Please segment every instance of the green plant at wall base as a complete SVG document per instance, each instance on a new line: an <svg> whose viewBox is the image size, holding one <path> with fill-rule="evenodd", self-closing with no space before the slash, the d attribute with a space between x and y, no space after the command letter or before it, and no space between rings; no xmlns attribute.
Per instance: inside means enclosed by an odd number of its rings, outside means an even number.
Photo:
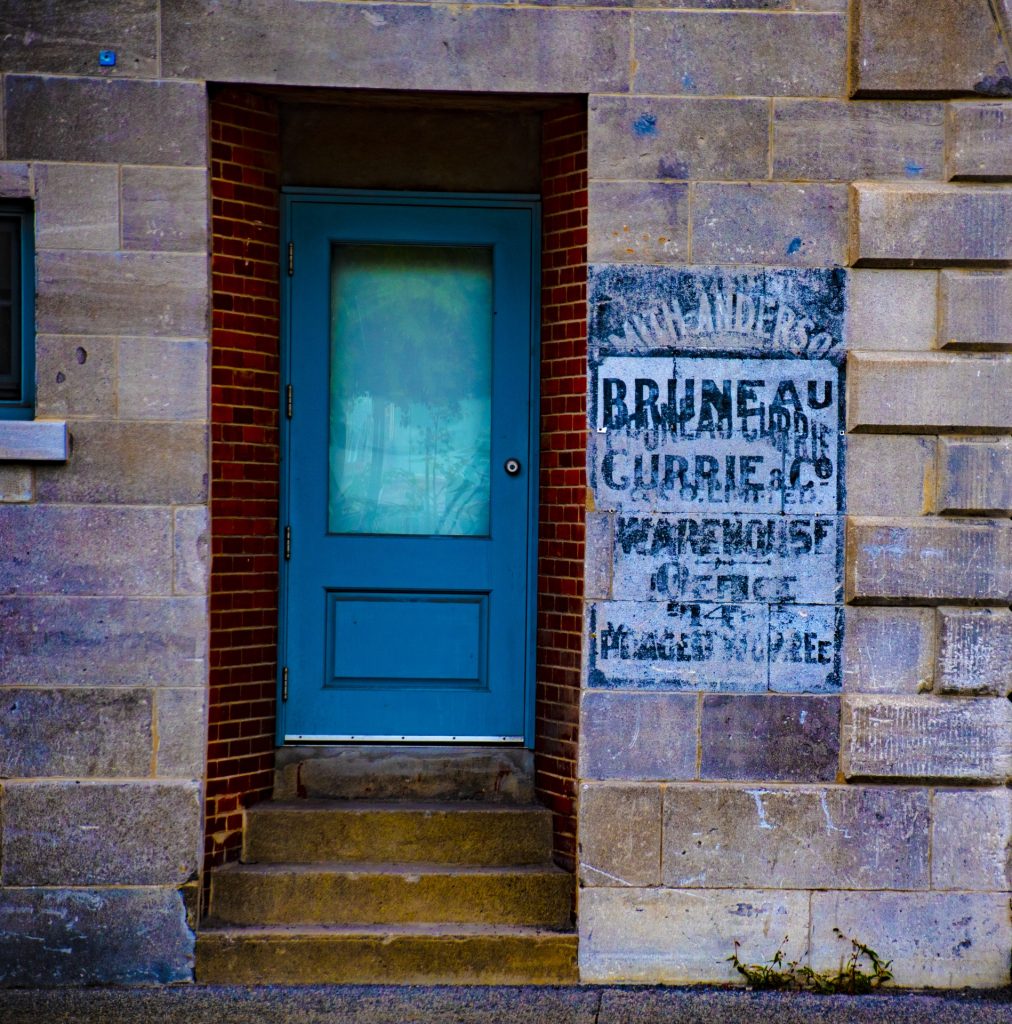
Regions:
<svg viewBox="0 0 1012 1024"><path fill-rule="evenodd" d="M770 960L763 964L748 964L742 961L738 954L740 943L735 939L733 954L727 959L746 980L750 989L757 990L778 990L803 991L821 994L862 994L872 992L893 978L890 968L892 961L883 960L870 946L845 936L839 929L833 928L834 933L843 941L851 944L851 953L837 972L819 972L797 961L786 961L784 951L788 938L784 939Z"/></svg>

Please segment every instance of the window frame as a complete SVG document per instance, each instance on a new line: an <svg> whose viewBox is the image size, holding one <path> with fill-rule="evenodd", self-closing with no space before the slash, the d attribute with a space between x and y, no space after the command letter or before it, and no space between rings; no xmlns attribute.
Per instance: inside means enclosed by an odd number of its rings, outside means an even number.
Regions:
<svg viewBox="0 0 1012 1024"><path fill-rule="evenodd" d="M15 222L17 234L17 259L11 262L13 272L11 334L12 351L18 363L17 376L20 380L19 394L12 398L0 398L0 421L33 419L35 404L35 328L34 217L32 208L26 203L0 199L0 218Z"/></svg>

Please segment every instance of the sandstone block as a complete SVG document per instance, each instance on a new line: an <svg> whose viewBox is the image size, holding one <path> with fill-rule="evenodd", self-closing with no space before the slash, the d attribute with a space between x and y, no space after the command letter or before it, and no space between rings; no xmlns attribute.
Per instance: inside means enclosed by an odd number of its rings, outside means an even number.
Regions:
<svg viewBox="0 0 1012 1024"><path fill-rule="evenodd" d="M987 355L961 356L939 354L915 355L851 353L848 359L848 429L855 431L923 433L959 430L1007 432L1012 424L1012 358Z"/></svg>
<svg viewBox="0 0 1012 1024"><path fill-rule="evenodd" d="M863 520L851 518L847 526L847 599L872 604L900 600L934 603L963 600L995 604L1008 604L1012 599L1012 523L1001 520Z"/></svg>
<svg viewBox="0 0 1012 1024"><path fill-rule="evenodd" d="M210 563L209 513L207 505L177 508L174 512L174 581L173 588L175 593L199 596L207 594Z"/></svg>
<svg viewBox="0 0 1012 1024"><path fill-rule="evenodd" d="M766 178L768 169L769 107L766 100L691 99L596 97L590 101L588 133L591 175L598 179L743 179Z"/></svg>
<svg viewBox="0 0 1012 1024"><path fill-rule="evenodd" d="M128 509L46 505L0 507L0 594L25 596L34 594L85 595L169 594L171 586L171 526L169 510L132 508Z"/></svg>
<svg viewBox="0 0 1012 1024"><path fill-rule="evenodd" d="M0 197L7 199L13 199L32 198L34 194L31 172L27 163L0 161ZM0 120L0 128L4 122Z"/></svg>
<svg viewBox="0 0 1012 1024"><path fill-rule="evenodd" d="M38 249L82 249L114 251L119 248L119 229L118 168L106 165L71 164L38 165L35 169L36 197L35 215L36 243Z"/></svg>
<svg viewBox="0 0 1012 1024"><path fill-rule="evenodd" d="M207 158L207 103L205 85L192 82L7 75L5 81L7 155L11 159L205 166ZM176 22L176 14L166 22Z"/></svg>
<svg viewBox="0 0 1012 1024"><path fill-rule="evenodd" d="M40 501L130 504L191 504L205 501L207 496L206 426L198 424L81 421L72 430L73 451L70 461L57 472L55 467L41 467L37 472L37 495Z"/></svg>
<svg viewBox="0 0 1012 1024"><path fill-rule="evenodd" d="M580 786L579 851L581 884L585 886L655 886L661 882L661 823L662 791L660 786L595 784Z"/></svg>
<svg viewBox="0 0 1012 1024"><path fill-rule="evenodd" d="M854 204L851 262L862 265L904 266L955 263L1003 263L1012 260L1012 191L995 186L859 184L853 186Z"/></svg>
<svg viewBox="0 0 1012 1024"><path fill-rule="evenodd" d="M208 187L206 170L196 168L124 167L122 173L123 244L126 249L169 251L204 252L208 246Z"/></svg>
<svg viewBox="0 0 1012 1024"><path fill-rule="evenodd" d="M852 434L847 441L846 475L847 479L847 511L854 515L879 516L920 516L931 510L935 470L935 441L933 437L886 434Z"/></svg>
<svg viewBox="0 0 1012 1024"><path fill-rule="evenodd" d="M94 884L179 885L197 869L201 814L199 783L127 782L111 783L63 781L38 783L7 783L3 790L2 880L4 885L90 885Z"/></svg>
<svg viewBox="0 0 1012 1024"><path fill-rule="evenodd" d="M152 703L150 691L139 689L93 689L87 688L38 690L7 687L0 689L0 778L60 776L145 776L149 774L152 752Z"/></svg>
<svg viewBox="0 0 1012 1024"><path fill-rule="evenodd" d="M925 697L882 698L873 696L849 696L844 698L842 721L842 767L847 778L936 779L1002 781L1012 772L1012 705L1006 700L980 698L944 699Z"/></svg>
<svg viewBox="0 0 1012 1024"><path fill-rule="evenodd" d="M748 886L789 889L819 888L828 882L840 889L915 889L928 887L929 843L928 791L924 790L847 787L799 788L706 786L667 786L664 791L663 870L662 885L682 888Z"/></svg>
<svg viewBox="0 0 1012 1024"><path fill-rule="evenodd" d="M837 970L850 953L850 943L841 940L833 928L870 946L891 961L895 985L910 987L997 987L1007 984L1009 949L1012 939L1007 896L998 894L854 892L813 892L811 966L817 970Z"/></svg>
<svg viewBox="0 0 1012 1024"><path fill-rule="evenodd" d="M581 981L588 983L657 984L724 983L740 979L726 959L738 940L743 958L758 961L770 956L785 935L790 937L784 947L787 959L804 960L808 927L808 893L741 889L651 889L593 888L580 892L578 923L580 935L579 953Z"/></svg>
<svg viewBox="0 0 1012 1024"><path fill-rule="evenodd" d="M627 91L629 72L630 19L627 12L602 10L517 10L502 6L469 6L388 4L372 12L347 4L307 4L292 0L222 0L209 18L204 0L175 0L171 18L164 19L162 33L163 73L171 77L365 88L582 93Z"/></svg>
<svg viewBox="0 0 1012 1024"><path fill-rule="evenodd" d="M697 732L697 700L694 694L626 692L619 691L584 691L580 730L579 776L583 778L598 779L649 780L688 779L696 776Z"/></svg>
<svg viewBox="0 0 1012 1024"><path fill-rule="evenodd" d="M66 421L54 419L38 419L34 420L0 420L0 461L21 462L66 462L69 456L69 438Z"/></svg>
<svg viewBox="0 0 1012 1024"><path fill-rule="evenodd" d="M161 688L156 693L156 721L158 742L156 750L156 776L169 777L200 780L204 774L206 754L206 691L202 688Z"/></svg>
<svg viewBox="0 0 1012 1024"><path fill-rule="evenodd" d="M208 415L207 382L208 346L205 340L168 340L160 338L125 338L120 341L118 372L119 414L124 419L146 419L167 421L192 420L205 420Z"/></svg>
<svg viewBox="0 0 1012 1024"><path fill-rule="evenodd" d="M115 416L117 407L116 388L117 340L112 338L92 338L41 334L36 337L37 414L44 416Z"/></svg>
<svg viewBox="0 0 1012 1024"><path fill-rule="evenodd" d="M985 790L935 790L932 803L932 889L964 890L1006 891L1012 888L1012 793L1006 788Z"/></svg>
<svg viewBox="0 0 1012 1024"><path fill-rule="evenodd" d="M935 612L927 608L847 607L846 612L846 625L843 650L844 690L850 693L882 693L912 694L931 689L935 657Z"/></svg>
<svg viewBox="0 0 1012 1024"><path fill-rule="evenodd" d="M31 502L34 498L34 473L32 467L16 466L0 466L0 502L9 503Z"/></svg>
<svg viewBox="0 0 1012 1024"><path fill-rule="evenodd" d="M37 322L40 333L117 335L142 333L151 336L200 337L205 335L207 312L207 260L203 254L65 252L40 252L37 257Z"/></svg>
<svg viewBox="0 0 1012 1024"><path fill-rule="evenodd" d="M206 686L206 601L199 598L146 599L126 598L36 598L0 597L0 683L17 685Z"/></svg>
<svg viewBox="0 0 1012 1024"><path fill-rule="evenodd" d="M999 272L943 270L940 275L939 328L939 346L944 347L982 347L991 346L1012 347L1012 274Z"/></svg>
<svg viewBox="0 0 1012 1024"><path fill-rule="evenodd" d="M935 688L938 692L962 695L1005 696L1012 692L1012 612L1006 608L942 608L938 609L939 630Z"/></svg>
<svg viewBox="0 0 1012 1024"><path fill-rule="evenodd" d="M850 284L848 296L848 347L852 350L929 350L934 347L936 331L938 271L871 269L857 269L850 272Z"/></svg>
<svg viewBox="0 0 1012 1024"><path fill-rule="evenodd" d="M76 0L71 6L58 8L44 0L20 0L5 12L4 32L0 40L0 65L8 72L24 71L90 75L153 76L158 73L157 56L158 5L152 0ZM114 49L117 55L116 67L111 68L99 67L98 52L102 49Z"/></svg>
<svg viewBox="0 0 1012 1024"><path fill-rule="evenodd" d="M687 259L688 250L688 187L683 184L636 182L592 182L589 191L588 259L592 262L660 263Z"/></svg>
<svg viewBox="0 0 1012 1024"><path fill-rule="evenodd" d="M773 177L792 180L822 180L849 181L857 179L901 178L928 180L943 178L944 106L939 103L864 102L778 99L774 104L773 129Z"/></svg>
<svg viewBox="0 0 1012 1024"><path fill-rule="evenodd" d="M695 185L692 207L692 262L706 264L771 264L779 266L830 266L846 264L848 196L844 185L748 184L707 184Z"/></svg>
<svg viewBox="0 0 1012 1024"><path fill-rule="evenodd" d="M192 981L194 934L187 925L182 893L166 888L99 889L11 888L0 890L0 929L6 938L0 946L0 984L7 987L74 986L124 984L162 984Z"/></svg>
<svg viewBox="0 0 1012 1024"><path fill-rule="evenodd" d="M1012 178L1012 102L985 102L949 104L947 115L947 176L951 179L973 179L980 180Z"/></svg>
<svg viewBox="0 0 1012 1024"><path fill-rule="evenodd" d="M633 89L637 93L674 95L841 96L845 88L846 19L840 15L799 14L785 15L738 12L699 14L672 12L645 12L636 14L635 41L636 70Z"/></svg>
<svg viewBox="0 0 1012 1024"><path fill-rule="evenodd" d="M839 747L839 699L832 697L741 694L737 695L703 695L701 737L702 754L701 777L705 779L812 782L831 781L836 778Z"/></svg>
<svg viewBox="0 0 1012 1024"><path fill-rule="evenodd" d="M958 95L976 93L1005 95L1000 66L1007 61L995 21L989 9L988 0L921 0L915 5L903 0L857 0L853 14L852 78L855 95L902 94L918 93Z"/></svg>
<svg viewBox="0 0 1012 1024"><path fill-rule="evenodd" d="M608 599L611 595L613 559L613 522L614 516L610 513L602 513L587 511L585 522L586 552L584 567L585 576L584 585L584 596L589 599Z"/></svg>
<svg viewBox="0 0 1012 1024"><path fill-rule="evenodd" d="M1012 440L971 440L944 437L939 439L937 492L936 505L939 512L989 512L1004 513L1012 511Z"/></svg>

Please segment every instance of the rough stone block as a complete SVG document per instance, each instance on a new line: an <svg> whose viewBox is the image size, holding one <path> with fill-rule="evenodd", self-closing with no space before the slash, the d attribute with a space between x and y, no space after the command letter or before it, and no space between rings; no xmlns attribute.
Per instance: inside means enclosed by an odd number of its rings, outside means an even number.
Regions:
<svg viewBox="0 0 1012 1024"><path fill-rule="evenodd" d="M7 199L15 199L32 198L34 194L31 172L28 163L0 161L0 197Z"/></svg>
<svg viewBox="0 0 1012 1024"><path fill-rule="evenodd" d="M951 430L1006 432L1012 427L1012 358L995 355L903 355L888 353L851 353L848 359L848 430L878 432L934 433Z"/></svg>
<svg viewBox="0 0 1012 1024"><path fill-rule="evenodd" d="M122 173L123 244L126 249L203 252L208 248L208 188L206 171L197 168L123 167Z"/></svg>
<svg viewBox="0 0 1012 1024"><path fill-rule="evenodd" d="M986 102L949 104L947 114L947 176L951 179L999 180L1012 178L1012 102Z"/></svg>
<svg viewBox="0 0 1012 1024"><path fill-rule="evenodd" d="M36 195L35 215L36 245L38 249L81 249L114 251L119 248L119 173L116 167L108 165L54 164L36 166L35 171Z"/></svg>
<svg viewBox="0 0 1012 1024"><path fill-rule="evenodd" d="M933 889L950 890L1006 891L1012 888L1012 793L1006 788L987 790L959 790L937 789L932 798L932 840L931 883Z"/></svg>
<svg viewBox="0 0 1012 1024"><path fill-rule="evenodd" d="M585 520L586 544L584 594L587 599L606 599L611 596L613 548L613 514L588 511Z"/></svg>
<svg viewBox="0 0 1012 1024"><path fill-rule="evenodd" d="M663 885L675 887L748 887L802 889L823 887L828 881L838 889L915 889L928 887L929 843L928 792L921 790L868 787L833 787L814 789L667 786L664 794Z"/></svg>
<svg viewBox="0 0 1012 1024"><path fill-rule="evenodd" d="M987 0L920 0L915 5L903 0L858 0L853 11L852 78L855 95L902 94L918 93L959 95L976 93L1008 95L1007 70L1001 71L1007 58Z"/></svg>
<svg viewBox="0 0 1012 1024"><path fill-rule="evenodd" d="M1012 690L1012 611L1006 608L938 608L939 632L935 688L938 692L961 695L1007 696Z"/></svg>
<svg viewBox="0 0 1012 1024"><path fill-rule="evenodd" d="M581 778L600 779L649 780L690 779L696 776L698 717L696 696L692 694L584 691L580 731L579 774Z"/></svg>
<svg viewBox="0 0 1012 1024"><path fill-rule="evenodd" d="M187 924L183 896L178 890L163 888L104 889L0 889L0 930L6 938L0 946L0 985L7 987L75 986L125 984L162 984L193 981L194 934Z"/></svg>
<svg viewBox="0 0 1012 1024"><path fill-rule="evenodd" d="M1012 348L1012 273L972 271L943 270L940 275L939 324L939 343L941 347L981 347L994 346Z"/></svg>
<svg viewBox="0 0 1012 1024"><path fill-rule="evenodd" d="M589 189L588 260L601 262L654 263L685 260L688 254L688 187L683 184L636 182L592 182Z"/></svg>
<svg viewBox="0 0 1012 1024"><path fill-rule="evenodd" d="M62 252L40 252L37 257L37 323L40 333L117 335L134 334L196 338L206 334L207 306L207 259L201 254Z"/></svg>
<svg viewBox="0 0 1012 1024"><path fill-rule="evenodd" d="M846 186L815 184L706 184L695 185L692 203L692 262L707 264L770 264L780 266L832 266L846 264L848 199Z"/></svg>
<svg viewBox="0 0 1012 1024"><path fill-rule="evenodd" d="M660 786L594 784L580 786L579 849L580 879L582 886L655 886L661 882L661 824L662 790Z"/></svg>
<svg viewBox="0 0 1012 1024"><path fill-rule="evenodd" d="M846 466L847 488L847 511L853 515L876 516L919 516L932 510L935 474L935 437L888 434L854 434L848 437Z"/></svg>
<svg viewBox="0 0 1012 1024"><path fill-rule="evenodd" d="M517 10L503 6L372 4L369 11L356 4L308 4L294 0L219 0L209 17L206 0L175 0L171 18L164 19L162 33L163 73L172 77L248 82L264 82L361 88L583 93L627 91L629 74L630 19L627 12L600 10Z"/></svg>
<svg viewBox="0 0 1012 1024"><path fill-rule="evenodd" d="M739 12L699 14L668 12L645 12L636 14L635 37L636 70L633 82L633 92L674 95L841 96L845 89L846 18L838 15L788 14Z"/></svg>
<svg viewBox="0 0 1012 1024"><path fill-rule="evenodd" d="M8 72L24 71L90 75L153 76L158 73L157 58L158 0L77 0L71 5L55 5L45 0L18 0L4 13L4 31L0 39L0 65ZM97 54L103 49L113 49L118 57L114 68L100 67Z"/></svg>
<svg viewBox="0 0 1012 1024"><path fill-rule="evenodd" d="M773 131L773 177L792 180L818 180L849 181L862 179L905 178L916 180L942 179L943 175L944 127L944 106L939 103L868 102L857 104L843 100L838 101L781 99L774 102Z"/></svg>
<svg viewBox="0 0 1012 1024"><path fill-rule="evenodd" d="M945 185L857 184L852 187L854 198L851 262L863 265L904 266L918 265L935 266L947 263L1001 263L1012 261L1012 191L998 186Z"/></svg>
<svg viewBox="0 0 1012 1024"><path fill-rule="evenodd" d="M146 419L166 421L205 420L208 415L207 378L208 344L203 340L169 340L158 338L125 338L120 341L118 372L119 414L124 419Z"/></svg>
<svg viewBox="0 0 1012 1024"><path fill-rule="evenodd" d="M701 777L707 779L813 782L834 780L838 772L840 699L832 697L742 694L738 695L704 695L702 704L701 743L702 748Z"/></svg>
<svg viewBox="0 0 1012 1024"><path fill-rule="evenodd" d="M726 960L736 940L740 942L742 958L753 961L768 958L784 936L790 936L783 949L788 960L805 960L809 918L807 893L741 889L645 889L599 888L581 890L578 916L580 977L584 983L658 984L725 983L741 979Z"/></svg>
<svg viewBox="0 0 1012 1024"><path fill-rule="evenodd" d="M197 869L201 819L200 787L198 783L56 781L40 783L7 783L3 789L3 847L2 880L4 885L90 885L95 884L180 885Z"/></svg>
<svg viewBox="0 0 1012 1024"><path fill-rule="evenodd" d="M206 426L198 424L81 421L72 428L72 456L66 466L40 467L37 471L37 497L42 501L132 504L191 504L205 501L207 497L207 467Z"/></svg>
<svg viewBox="0 0 1012 1024"><path fill-rule="evenodd" d="M34 498L34 471L30 466L0 466L0 503L16 503L31 502Z"/></svg>
<svg viewBox="0 0 1012 1024"><path fill-rule="evenodd" d="M174 592L178 594L207 595L210 563L209 512L207 505L177 508L174 513Z"/></svg>
<svg viewBox="0 0 1012 1024"><path fill-rule="evenodd" d="M984 698L942 699L927 697L881 697L857 695L844 697L842 721L842 766L846 778L936 779L1002 781L1012 772L1012 706L1008 701Z"/></svg>
<svg viewBox="0 0 1012 1024"><path fill-rule="evenodd" d="M39 334L36 339L36 376L37 382L36 405L38 416L103 416L109 419L117 414L116 382L118 341L112 338L95 338Z"/></svg>
<svg viewBox="0 0 1012 1024"><path fill-rule="evenodd" d="M0 595L154 595L171 593L171 523L169 510L133 508L125 509L47 505L11 505L0 508Z"/></svg>
<svg viewBox="0 0 1012 1024"><path fill-rule="evenodd" d="M204 775L206 752L206 690L196 688L179 689L162 688L156 691L156 728L155 771L158 776L200 780Z"/></svg>
<svg viewBox="0 0 1012 1024"><path fill-rule="evenodd" d="M0 683L18 685L199 686L206 685L207 633L206 601L198 598L151 599L113 598L16 598L0 598Z"/></svg>
<svg viewBox="0 0 1012 1024"><path fill-rule="evenodd" d="M149 774L152 754L152 691L139 689L59 689L1 688L0 693L0 778L64 776L145 776Z"/></svg>
<svg viewBox="0 0 1012 1024"><path fill-rule="evenodd" d="M766 178L768 170L769 106L766 100L687 99L596 97L590 101L588 133L591 173L596 179L685 180L718 178L724 180Z"/></svg>
<svg viewBox="0 0 1012 1024"><path fill-rule="evenodd" d="M852 518L847 523L847 600L875 603L903 600L911 602L940 603L963 600L994 604L1009 604L1012 600L1012 522L999 520L863 520Z"/></svg>
<svg viewBox="0 0 1012 1024"><path fill-rule="evenodd" d="M845 692L913 694L931 689L935 657L935 612L930 608L913 608L848 607L846 611L846 622L843 659Z"/></svg>
<svg viewBox="0 0 1012 1024"><path fill-rule="evenodd" d="M938 271L871 269L851 270L848 305L848 348L875 350L929 350L934 347L936 332Z"/></svg>
<svg viewBox="0 0 1012 1024"><path fill-rule="evenodd" d="M205 167L207 159L207 101L204 83L115 79L6 75L5 82L7 157L18 160L49 160L74 162L184 165ZM175 13L166 23L176 22Z"/></svg>
<svg viewBox="0 0 1012 1024"><path fill-rule="evenodd" d="M1007 894L848 892L816 892L812 894L811 966L816 970L836 970L850 954L852 946L833 931L838 928L843 935L865 943L892 962L893 984L906 987L999 987L1008 983L1009 950L1012 940Z"/></svg>

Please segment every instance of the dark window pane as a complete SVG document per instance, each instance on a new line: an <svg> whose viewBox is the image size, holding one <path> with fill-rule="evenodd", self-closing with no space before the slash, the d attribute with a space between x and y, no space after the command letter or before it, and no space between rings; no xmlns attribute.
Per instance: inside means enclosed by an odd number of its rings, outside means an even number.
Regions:
<svg viewBox="0 0 1012 1024"><path fill-rule="evenodd" d="M0 217L0 401L17 401L20 397L20 343L20 329L18 263L20 256L19 234L20 218L7 215Z"/></svg>

